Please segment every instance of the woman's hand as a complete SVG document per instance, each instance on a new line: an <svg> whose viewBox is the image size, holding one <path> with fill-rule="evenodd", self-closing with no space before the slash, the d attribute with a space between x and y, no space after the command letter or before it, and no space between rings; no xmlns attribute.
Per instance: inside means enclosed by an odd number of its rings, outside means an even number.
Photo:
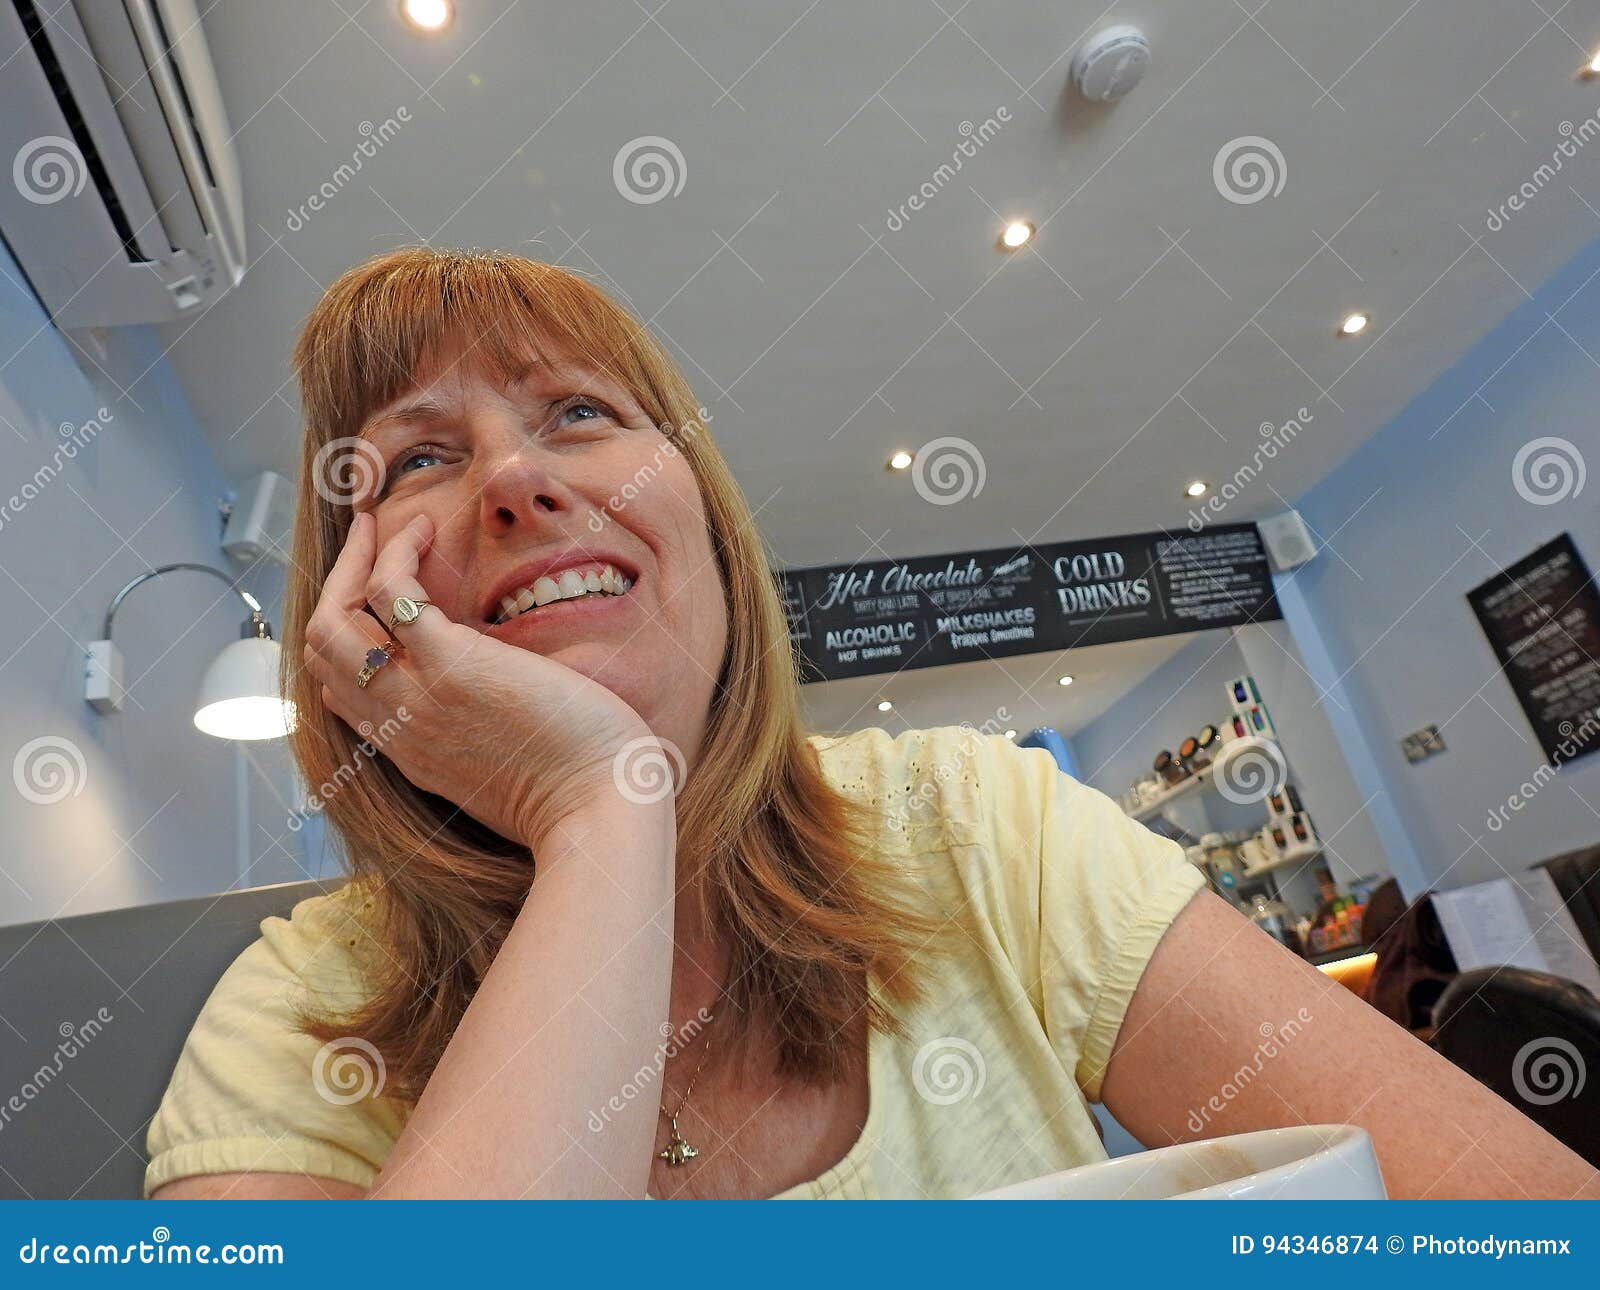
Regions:
<svg viewBox="0 0 1600 1290"><path fill-rule="evenodd" d="M436 606L424 606L415 622L398 626L394 637L403 647L360 688L355 681L370 648L384 645L394 598L426 599L416 573L434 531L427 515L416 516L376 552L376 522L368 512L357 515L305 629L305 662L322 684L321 697L327 708L360 733L390 729L378 747L416 787L446 798L498 833L536 850L552 829L618 792L617 759L652 735L642 718L617 695L572 669L452 621Z"/></svg>

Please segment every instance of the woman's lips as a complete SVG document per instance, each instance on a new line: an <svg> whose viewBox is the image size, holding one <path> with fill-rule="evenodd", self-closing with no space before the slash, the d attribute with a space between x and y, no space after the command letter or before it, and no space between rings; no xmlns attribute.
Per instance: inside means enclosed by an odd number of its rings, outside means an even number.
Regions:
<svg viewBox="0 0 1600 1290"><path fill-rule="evenodd" d="M557 601L582 598L592 595L621 596L629 590L633 580L631 576L611 563L602 561L585 561L530 579L527 584L510 591L501 598L498 612L491 618L492 622L503 622Z"/></svg>
<svg viewBox="0 0 1600 1290"><path fill-rule="evenodd" d="M553 601L520 614L511 619L488 626L484 633L497 639L513 641L547 631L587 621L596 624L627 609L633 600L635 591L631 588L623 594L594 593L575 598Z"/></svg>
<svg viewBox="0 0 1600 1290"><path fill-rule="evenodd" d="M625 593L637 574L636 570L614 555L584 551L569 543L558 555L530 560L498 582L481 609L483 620L491 624L506 621L522 611L583 592L585 582L596 583L589 590L602 590L615 594Z"/></svg>

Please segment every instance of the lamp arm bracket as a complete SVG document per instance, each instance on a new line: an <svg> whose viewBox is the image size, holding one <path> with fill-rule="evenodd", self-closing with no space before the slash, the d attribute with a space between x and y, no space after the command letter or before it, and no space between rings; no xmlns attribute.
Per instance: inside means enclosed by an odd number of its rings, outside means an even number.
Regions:
<svg viewBox="0 0 1600 1290"><path fill-rule="evenodd" d="M262 605L254 596L239 585L237 580L212 566L190 562L175 562L149 570L133 578L116 593L106 613L102 638L111 641L114 616L124 601L135 588L150 580L170 572L184 570L206 573L222 581L243 600L251 611L251 619L245 623L240 637L259 636L270 638L270 626L264 618Z"/></svg>

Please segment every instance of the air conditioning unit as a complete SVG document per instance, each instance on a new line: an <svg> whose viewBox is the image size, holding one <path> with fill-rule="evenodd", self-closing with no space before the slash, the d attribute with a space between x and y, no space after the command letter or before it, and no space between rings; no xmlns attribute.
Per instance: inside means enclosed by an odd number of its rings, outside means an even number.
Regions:
<svg viewBox="0 0 1600 1290"><path fill-rule="evenodd" d="M58 327L77 328L174 321L197 313L240 281L245 269L244 217L238 164L213 67L193 0L0 0L0 167L0 231Z"/></svg>

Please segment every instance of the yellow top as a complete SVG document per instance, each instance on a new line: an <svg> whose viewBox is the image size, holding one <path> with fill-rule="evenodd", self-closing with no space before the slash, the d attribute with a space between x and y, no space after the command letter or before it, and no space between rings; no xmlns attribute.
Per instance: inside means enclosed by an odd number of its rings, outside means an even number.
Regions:
<svg viewBox="0 0 1600 1290"><path fill-rule="evenodd" d="M844 791L887 807L879 844L960 927L921 1007L907 1014L903 1038L874 1034L870 1042L870 1111L860 1138L838 1165L779 1198L961 1197L1106 1157L1090 1110L1135 986L1165 929L1204 882L1176 845L1128 819L1110 799L1060 773L1049 753L955 726L891 736L878 729L813 741L829 778ZM287 920L273 916L217 984L194 1027L149 1132L145 1193L186 1175L253 1170L306 1173L369 1186L406 1121L408 1105L382 1095L382 1061L361 1039L323 1046L293 1027L293 1001L307 989L339 1008L360 997L361 893L349 887L299 903ZM598 1091L591 1126L604 1127L606 1094Z"/></svg>

